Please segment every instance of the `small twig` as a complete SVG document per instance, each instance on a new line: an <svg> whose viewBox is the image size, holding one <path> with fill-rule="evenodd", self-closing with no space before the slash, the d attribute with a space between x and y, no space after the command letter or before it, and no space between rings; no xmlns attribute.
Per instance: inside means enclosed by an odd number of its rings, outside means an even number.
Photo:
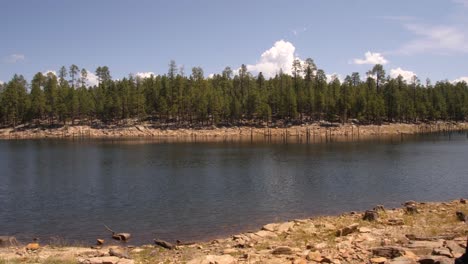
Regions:
<svg viewBox="0 0 468 264"><path fill-rule="evenodd" d="M113 234L117 233L111 229L106 225L104 223L104 227Z"/></svg>

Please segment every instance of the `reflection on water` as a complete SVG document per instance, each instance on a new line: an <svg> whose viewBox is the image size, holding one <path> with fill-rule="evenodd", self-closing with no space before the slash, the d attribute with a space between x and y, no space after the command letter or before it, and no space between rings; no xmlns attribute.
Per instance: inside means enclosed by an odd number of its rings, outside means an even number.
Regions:
<svg viewBox="0 0 468 264"><path fill-rule="evenodd" d="M21 238L36 236L46 239L57 236L73 240L93 242L96 237L105 237L109 234L102 226L106 224L119 231L131 232L134 236L133 244L150 243L152 238L157 237L168 240L200 240L255 229L266 223L321 214L332 214L352 210L361 210L380 204L395 206L406 200L444 200L467 196L468 184L466 158L468 154L467 133L454 133L417 136L402 136L323 144L299 144L291 139L286 142L280 140L222 140L218 142L205 142L199 137L196 142L176 142L172 139L134 140L44 140L0 141L0 233L15 235Z"/></svg>

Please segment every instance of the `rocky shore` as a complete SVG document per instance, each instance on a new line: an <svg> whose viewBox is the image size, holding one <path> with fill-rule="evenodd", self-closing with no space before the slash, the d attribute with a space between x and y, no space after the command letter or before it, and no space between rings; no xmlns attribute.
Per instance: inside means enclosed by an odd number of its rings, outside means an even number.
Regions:
<svg viewBox="0 0 468 264"><path fill-rule="evenodd" d="M468 206L465 199L436 203L429 203L409 201L404 203L401 208L389 209L379 205L365 212L352 212L337 216L316 217L308 219L298 219L281 223L267 224L257 231L240 234L229 237L201 243L188 244L155 240L155 244L138 247L131 246L129 242L111 246L104 245L88 247L79 247L43 246L36 243L25 245L17 245L15 240L0 236L0 263L49 263L118 264L158 263L219 264L252 263L293 264L320 263L353 263L398 264L455 263L455 259L462 258L466 251L468 228Z"/></svg>
<svg viewBox="0 0 468 264"><path fill-rule="evenodd" d="M249 140L253 139L294 140L304 142L321 142L329 140L338 140L346 141L364 139L370 137L389 136L437 132L468 130L468 122L439 122L415 124L394 123L379 125L371 125L341 124L321 122L312 124L284 128L224 127L213 127L196 129L172 128L164 128L156 127L148 123L142 123L96 127L80 125L67 125L56 128L30 127L5 128L0 130L0 139L70 138L148 138L190 141L219 141L232 139Z"/></svg>

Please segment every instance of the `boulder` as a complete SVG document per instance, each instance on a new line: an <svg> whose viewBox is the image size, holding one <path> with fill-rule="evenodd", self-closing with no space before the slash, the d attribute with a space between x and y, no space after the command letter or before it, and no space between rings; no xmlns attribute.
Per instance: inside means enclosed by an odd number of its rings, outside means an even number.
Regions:
<svg viewBox="0 0 468 264"><path fill-rule="evenodd" d="M129 259L130 257L127 249L123 248L110 248L109 250L109 254L110 256L114 256L120 258L124 258Z"/></svg>
<svg viewBox="0 0 468 264"><path fill-rule="evenodd" d="M310 261L321 262L323 258L322 257L321 253L317 251L312 251L314 252L311 252L307 255L306 259Z"/></svg>
<svg viewBox="0 0 468 264"><path fill-rule="evenodd" d="M387 222L388 225L394 225L392 226L400 225L404 225L404 220L401 218L390 218L392 219L388 219Z"/></svg>
<svg viewBox="0 0 468 264"><path fill-rule="evenodd" d="M375 258L371 258L370 261L371 263L378 264L383 264L388 260L384 257L377 257Z"/></svg>
<svg viewBox="0 0 468 264"><path fill-rule="evenodd" d="M373 210L368 210L364 213L363 220L368 221L374 221L378 219L378 215L377 211Z"/></svg>
<svg viewBox="0 0 468 264"><path fill-rule="evenodd" d="M277 232L279 233L283 233L289 231L289 229L295 226L295 223L293 222L287 222L280 224L277 228Z"/></svg>
<svg viewBox="0 0 468 264"><path fill-rule="evenodd" d="M385 247L380 247L374 248L371 250L373 255L375 256L389 258L387 259L392 259L398 257L403 256L405 253L404 249L399 247L391 246L387 246Z"/></svg>
<svg viewBox="0 0 468 264"><path fill-rule="evenodd" d="M406 206L405 207L405 213L408 214L414 214L418 213L418 209L417 209L416 205L411 204Z"/></svg>
<svg viewBox="0 0 468 264"><path fill-rule="evenodd" d="M461 221L468 222L468 218L463 212L459 211L457 211L456 214L458 220Z"/></svg>
<svg viewBox="0 0 468 264"><path fill-rule="evenodd" d="M434 248L439 248L443 247L443 240L438 240L440 241L412 241L407 245L406 246L409 250L417 255L431 255L433 251Z"/></svg>
<svg viewBox="0 0 468 264"><path fill-rule="evenodd" d="M452 258L453 256L448 248L442 247L438 247L440 248L434 248L432 252L432 255L441 256L443 256L447 257Z"/></svg>
<svg viewBox="0 0 468 264"><path fill-rule="evenodd" d="M422 256L419 261L420 264L452 264L454 263L453 259L451 259L446 257L434 256Z"/></svg>
<svg viewBox="0 0 468 264"><path fill-rule="evenodd" d="M262 230L273 232L276 231L279 225L280 224L276 224L272 223L270 224L264 225L262 228Z"/></svg>

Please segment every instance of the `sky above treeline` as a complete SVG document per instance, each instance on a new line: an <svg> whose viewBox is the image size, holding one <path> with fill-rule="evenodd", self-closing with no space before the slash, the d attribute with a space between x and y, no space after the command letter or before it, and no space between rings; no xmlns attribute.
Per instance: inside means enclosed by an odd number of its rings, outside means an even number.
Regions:
<svg viewBox="0 0 468 264"><path fill-rule="evenodd" d="M1 1L0 30L0 82L7 82L15 73L23 74L29 81L36 72L57 72L62 65L69 67L73 63L89 71L90 84L95 83L96 79L93 73L98 66L108 66L114 79L120 79L131 74L141 76L167 73L170 60L175 60L189 76L192 67L201 66L206 76L221 72L227 65L236 70L244 63L253 75L262 72L267 77L274 76L280 69L289 74L294 58L302 60L310 58L330 76L335 73L341 79L353 72L361 72L361 77L376 64L383 64L388 75L395 77L400 74L409 81L414 74L424 83L426 79L456 81L468 79L468 0L395 0L391 1L357 0L297 1L255 0L224 1L216 0L130 1L126 0L74 1L44 0Z"/></svg>

